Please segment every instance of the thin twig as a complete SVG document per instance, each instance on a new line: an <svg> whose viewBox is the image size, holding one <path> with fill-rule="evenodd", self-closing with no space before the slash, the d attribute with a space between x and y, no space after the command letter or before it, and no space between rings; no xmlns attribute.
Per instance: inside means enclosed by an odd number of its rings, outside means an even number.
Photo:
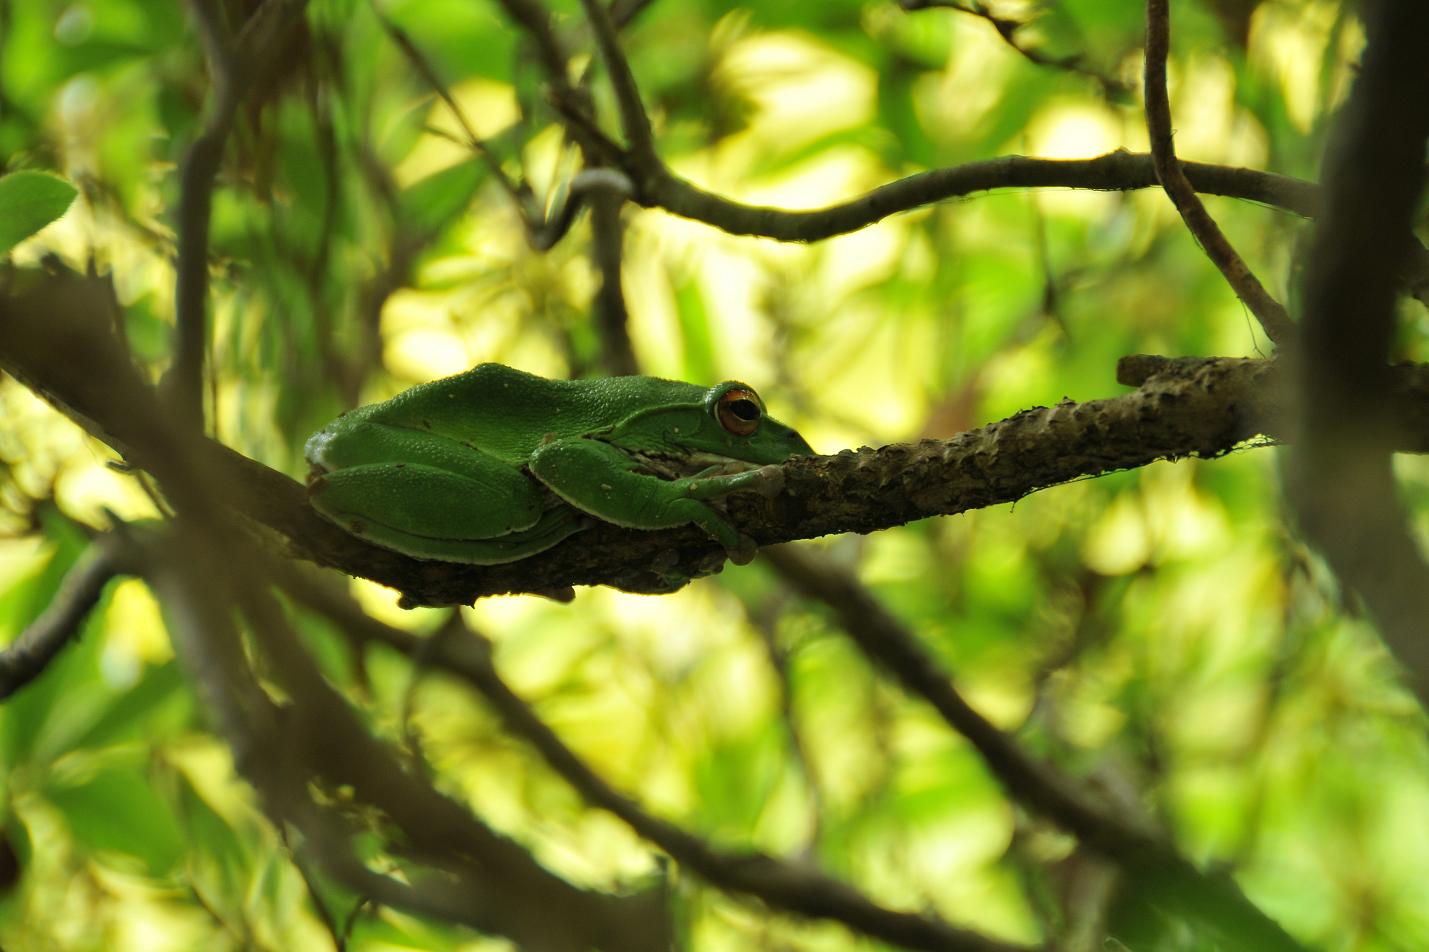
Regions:
<svg viewBox="0 0 1429 952"><path fill-rule="evenodd" d="M509 15L526 29L537 48L552 89L552 101L563 118L567 134L579 146L585 167L567 192L557 203L548 222L529 215L527 222L528 241L537 251L551 247L563 236L585 203L592 207L592 260L601 278L593 303L605 370L617 376L637 373L639 368L628 330L629 316L622 282L624 229L620 214L633 189L625 175L606 165L622 157L645 166L658 166L652 131L633 78L621 52L615 26L603 0L582 0L612 79L630 149L628 153L599 130L586 75L573 85L568 77L569 56L551 26L548 13L532 0L501 0Z"/></svg>
<svg viewBox="0 0 1429 952"><path fill-rule="evenodd" d="M499 159L483 138L478 135L446 85L438 76L433 66L404 30L378 10L375 3L370 4L381 26L432 90L442 101L459 125L465 137L464 143L481 158L488 170L512 199L522 217L526 219L531 203L531 191L524 181L516 181L507 175Z"/></svg>
<svg viewBox="0 0 1429 952"><path fill-rule="evenodd" d="M531 37L543 70L548 79L559 92L566 93L572 91L568 70L570 59L554 28L549 11L537 0L497 0L509 17L517 22Z"/></svg>
<svg viewBox="0 0 1429 952"><path fill-rule="evenodd" d="M4 700L40 675L65 646L78 636L86 619L97 604L110 580L133 571L125 552L127 544L112 532L96 539L71 568L50 602L37 618L22 631L18 638L0 653L0 700Z"/></svg>
<svg viewBox="0 0 1429 952"><path fill-rule="evenodd" d="M1205 208L1175 155L1166 76L1169 51L1169 0L1147 0L1147 30L1144 79L1145 110L1154 166L1158 179L1188 228L1239 298L1245 303L1274 343L1283 344L1292 338L1296 328L1285 308L1268 293L1234 248Z"/></svg>
<svg viewBox="0 0 1429 952"><path fill-rule="evenodd" d="M614 23L601 0L580 0L591 23L600 53L608 71L619 111L622 129L629 144L630 156L639 167L657 162L654 135L633 73L621 47Z"/></svg>
<svg viewBox="0 0 1429 952"><path fill-rule="evenodd" d="M549 250L566 235L582 208L604 193L610 193L612 199L629 199L633 193L632 183L624 173L612 168L596 167L584 169L575 174L554 199L551 212L539 227L528 232L528 240L533 250L540 251Z"/></svg>
<svg viewBox="0 0 1429 952"><path fill-rule="evenodd" d="M170 394L176 413L197 431L203 427L203 375L207 344L209 230L215 181L240 98L237 57L217 0L192 0L193 18L208 60L212 91L201 133L188 148L181 166L178 210L176 282L175 298L176 324L175 354L170 379Z"/></svg>
<svg viewBox="0 0 1429 952"><path fill-rule="evenodd" d="M613 162L625 152L600 130L595 120L593 104L588 90L581 85L572 83L569 71L571 56L556 31L549 12L538 0L497 0L507 15L526 31L530 38L542 70L550 84L548 96L563 119L566 135L579 146L588 169L597 169Z"/></svg>
<svg viewBox="0 0 1429 952"><path fill-rule="evenodd" d="M964 3L959 0L899 0L899 5L906 13L937 8L947 9L978 17L991 25L1006 44L1019 55L1033 64L1077 74L1095 80L1109 99L1122 99L1130 94L1128 84L1088 65L1083 54L1077 53L1061 56L1053 56L1026 45L1016 35L1030 24L1026 21L999 16L978 0Z"/></svg>

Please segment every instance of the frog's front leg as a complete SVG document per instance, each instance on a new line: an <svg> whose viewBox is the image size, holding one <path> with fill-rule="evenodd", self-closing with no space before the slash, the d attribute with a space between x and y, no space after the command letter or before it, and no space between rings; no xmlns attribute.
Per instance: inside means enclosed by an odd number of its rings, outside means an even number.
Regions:
<svg viewBox="0 0 1429 952"><path fill-rule="evenodd" d="M694 522L722 544L737 564L747 563L753 556L752 545L720 514L701 500L757 485L762 479L757 472L665 479L640 471L640 463L624 450L603 441L584 437L553 441L536 448L529 461L529 471L568 503L605 521L625 527L648 529L671 528Z"/></svg>

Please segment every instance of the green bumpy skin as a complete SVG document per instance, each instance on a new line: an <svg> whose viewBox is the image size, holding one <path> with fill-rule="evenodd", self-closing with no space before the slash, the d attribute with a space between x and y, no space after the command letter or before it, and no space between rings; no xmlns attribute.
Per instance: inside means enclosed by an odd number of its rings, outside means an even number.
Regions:
<svg viewBox="0 0 1429 952"><path fill-rule="evenodd" d="M308 440L304 452L312 467L308 499L317 512L363 540L418 558L474 564L510 563L541 552L598 520L632 528L655 529L695 523L719 541L737 561L747 561L753 547L705 500L762 483L755 467L814 453L798 432L766 415L755 391L733 380L708 388L682 382L639 376L570 381L546 379L490 362L453 377L414 387L384 402L360 407L334 420Z"/></svg>

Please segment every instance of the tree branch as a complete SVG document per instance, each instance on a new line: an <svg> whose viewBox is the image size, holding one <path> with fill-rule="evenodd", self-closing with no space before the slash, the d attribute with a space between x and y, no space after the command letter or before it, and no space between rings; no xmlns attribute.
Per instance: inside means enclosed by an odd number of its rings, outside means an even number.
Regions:
<svg viewBox="0 0 1429 952"><path fill-rule="evenodd" d="M174 408L195 431L201 430L203 418L203 373L207 343L207 319L209 232L214 184L240 97L237 57L217 0L192 0L193 18L208 60L212 91L205 109L206 118L199 136L190 145L181 164L179 201L177 210L176 319L175 351L170 380Z"/></svg>
<svg viewBox="0 0 1429 952"><path fill-rule="evenodd" d="M429 857L428 863L439 868L456 859L468 882L467 902L475 908L486 908L485 916L502 935L513 936L523 947L580 950L593 947L615 952L641 949L657 952L668 950L668 928L658 894L636 894L620 897L579 889L545 869L520 845L497 832L399 762L390 748L371 735L346 700L324 679L274 598L255 584L240 599L252 622L255 639L274 663L273 676L293 698L287 741L302 750L302 762L335 787L349 787L356 797L380 809L399 826L408 842Z"/></svg>
<svg viewBox="0 0 1429 952"><path fill-rule="evenodd" d="M1131 191L1159 185L1151 156L1120 150L1090 159L1050 159L1020 156L1007 156L918 173L878 187L860 197L813 210L799 211L743 204L708 192L661 167L657 174L642 177L634 167L627 168L636 187L634 200L643 205L704 222L732 234L766 237L789 242L812 242L859 230L898 213L978 192L1006 188L1067 188L1106 191ZM1189 162L1183 168L1198 192L1256 201L1311 217L1317 209L1318 189L1312 183L1263 171Z"/></svg>
<svg viewBox="0 0 1429 952"><path fill-rule="evenodd" d="M1310 540L1322 550L1340 578L1363 596L1393 653L1412 672L1410 682L1424 705L1429 708L1429 565L1407 526L1390 462L1397 435L1386 426L1383 408L1393 397L1396 368L1386 367L1394 331L1394 283L1400 275L1425 177L1425 146L1429 133L1429 111L1423 94L1429 87L1429 59L1424 56L1423 39L1429 35L1429 5L1419 0L1376 0L1365 5L1367 40L1362 66L1332 136L1325 164L1325 209L1315 234L1306 271L1304 345L1298 356L1296 388L1304 409L1300 443L1292 455L1287 484L1294 511Z"/></svg>
<svg viewBox="0 0 1429 952"><path fill-rule="evenodd" d="M1134 358L1126 365L1127 379L1141 382L1136 392L1106 399L1037 408L945 440L792 459L779 467L784 490L771 498L750 491L727 497L731 519L760 545L841 532L870 532L916 520L1012 502L1047 486L1167 459L1224 454L1259 433L1284 441L1292 438L1276 364L1258 360ZM314 513L299 482L215 443L203 442L203 461L225 480L224 505L281 550L403 591L409 604L463 604L485 595L512 592L558 593L573 585L608 585L634 591L669 591L676 576L698 577L721 569L725 552L697 527L645 532L599 523L547 552L507 565L472 566L417 560L363 542ZM135 375L100 319L107 286L97 279L37 277L30 291L0 298L0 365L143 469L162 468L175 450L156 426L161 417L151 391ZM1395 449L1429 453L1429 368L1393 367L1391 395L1379 412L1394 425Z"/></svg>
<svg viewBox="0 0 1429 952"><path fill-rule="evenodd" d="M175 530L148 547L147 570L164 606L177 653L234 750L238 767L259 792L267 812L277 825L291 824L303 834L305 850L329 873L359 894L415 913L434 916L511 938L525 947L567 952L586 950L664 952L669 948L664 928L647 931L643 915L660 907L637 908L644 896L618 897L582 891L545 870L523 849L498 834L402 767L383 744L377 743L321 677L270 597L250 582L242 546L219 545L221 532L183 519ZM382 810L423 857L406 871L406 882L373 872L353 854L350 837L331 808L318 807L307 788L318 777L335 786L350 785L356 798ZM256 682L233 621L233 608L241 603L256 636L274 662L271 671L287 691L288 703L280 708ZM227 571L218 570L216 551L224 551Z"/></svg>
<svg viewBox="0 0 1429 952"><path fill-rule="evenodd" d="M611 78L629 147L624 149L601 131L591 112L589 97L568 80L569 57L556 36L547 13L535 0L499 0L510 16L530 34L554 91L553 100L593 170L608 162L618 165L628 174L636 203L712 225L731 234L767 237L782 241L812 242L858 230L895 214L948 199L999 188L1060 187L1123 191L1152 187L1170 179L1173 202L1188 194L1177 186L1189 182L1190 199L1240 267L1231 285L1240 295L1246 278L1260 286L1195 197L1197 192L1254 200L1312 218L1319 199L1314 184L1271 173L1192 162L1162 162L1170 170L1158 175L1155 158L1121 150L1088 160L1059 160L1009 156L920 173L883 185L860 197L813 210L800 211L742 204L705 190L674 174L660 159L634 76L620 47L612 17L597 0L582 0ZM1416 242L1413 261L1400 280L1429 306L1429 251ZM1008 38L1021 24L993 16L978 2L969 7L949 2L911 3L904 7L949 6L987 18ZM1283 309L1260 289L1268 304L1256 313L1276 328L1272 340L1290 324ZM1164 107L1165 153L1171 157L1169 103ZM1164 54L1160 63L1160 97L1165 100ZM1203 223L1191 230L1207 246ZM557 239L566 229L562 227L548 229Z"/></svg>
<svg viewBox="0 0 1429 952"><path fill-rule="evenodd" d="M1110 99L1123 99L1129 95L1130 89L1122 81L1088 65L1085 56L1080 53L1058 56L1050 55L1023 43L1016 35L1031 22L999 16L977 0L965 3L960 0L899 0L898 6L907 13L938 8L951 10L977 17L991 25L1006 45L1029 62L1039 66L1070 72L1092 79L1102 87L1103 94Z"/></svg>
<svg viewBox="0 0 1429 952"><path fill-rule="evenodd" d="M579 145L585 166L556 205L548 222L528 222L528 241L537 251L549 248L564 235L582 207L589 202L592 210L592 260L601 279L593 303L604 368L614 375L636 374L639 370L628 328L628 313L622 278L624 228L620 215L632 189L626 176L604 165L610 157L624 153L599 130L586 78L573 85L569 78L569 55L550 25L549 16L532 0L501 0L508 14L526 30L537 48L568 135ZM656 164L653 135L628 67L620 51L616 27L601 0L581 0L613 79L634 161Z"/></svg>
<svg viewBox="0 0 1429 952"><path fill-rule="evenodd" d="M717 887L755 897L772 907L808 917L834 920L865 934L903 948L965 952L1026 952L1028 947L1002 942L950 925L934 917L890 909L877 904L851 886L810 867L790 863L761 852L723 850L675 824L649 814L637 802L614 789L560 739L502 679L493 665L489 643L461 626L437 640L424 639L380 623L352 605L289 573L283 583L286 591L302 603L336 621L352 639L382 643L461 678L482 694L500 715L508 730L534 747L544 760L590 803L617 816L638 834Z"/></svg>
<svg viewBox="0 0 1429 952"><path fill-rule="evenodd" d="M212 86L202 130L186 152L180 169L180 195L177 212L176 331L174 359L169 383L171 401L181 423L199 432L203 421L203 376L207 337L209 231L214 185L236 112L253 81L279 49L278 40L306 6L306 0L265 0L249 20L235 42L229 35L218 0L191 0L195 23L208 60Z"/></svg>
<svg viewBox="0 0 1429 952"><path fill-rule="evenodd" d="M592 27L599 51L609 73L621 119L621 125L629 146L629 155L638 169L659 165L651 123L643 105L635 78L621 48L615 26L603 3L598 0L580 0Z"/></svg>
<svg viewBox="0 0 1429 952"><path fill-rule="evenodd" d="M78 637L83 624L98 602L110 580L119 575L132 573L134 569L125 555L126 546L110 533L96 539L69 571L54 597L44 610L0 655L0 700L6 699L42 673L48 665L69 642Z"/></svg>
<svg viewBox="0 0 1429 952"><path fill-rule="evenodd" d="M1158 179L1188 228L1239 298L1246 304L1273 342L1283 344L1294 334L1294 325L1284 307L1269 294L1234 248L1201 202L1175 154L1166 77L1167 60L1169 52L1169 0L1147 0L1147 30L1144 79L1145 112L1155 171Z"/></svg>
<svg viewBox="0 0 1429 952"><path fill-rule="evenodd" d="M778 548L765 554L783 578L801 592L828 605L861 651L874 663L890 672L908 691L928 702L951 728L966 737L1013 798L1077 836L1080 841L1144 882L1165 901L1206 919L1208 924L1229 928L1236 947L1253 950L1301 950L1301 946L1247 899L1230 879L1203 873L1143 824L1088 797L1076 783L1047 765L1034 760L1010 737L981 716L954 688L948 676L915 637L850 573L818 561L794 549Z"/></svg>
<svg viewBox="0 0 1429 952"><path fill-rule="evenodd" d="M447 86L440 78L434 68L405 30L387 17L373 3L373 12L382 28L430 88L439 98L462 130L464 144L476 154L515 205L520 216L530 229L534 225L529 219L533 197L524 179L515 181L506 173L499 158L476 132Z"/></svg>
<svg viewBox="0 0 1429 952"><path fill-rule="evenodd" d="M626 199L617 193L604 192L591 197L591 255L601 279L593 301L594 318L602 352L602 367L610 375L631 375L640 372L629 330L629 317L623 285L623 256L624 225L620 217Z"/></svg>

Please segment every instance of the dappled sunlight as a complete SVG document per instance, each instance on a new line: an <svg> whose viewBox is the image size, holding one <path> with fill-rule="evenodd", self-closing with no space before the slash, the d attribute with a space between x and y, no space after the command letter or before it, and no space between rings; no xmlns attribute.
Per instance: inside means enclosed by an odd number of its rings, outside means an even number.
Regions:
<svg viewBox="0 0 1429 952"><path fill-rule="evenodd" d="M1263 63L1277 83L1289 117L1300 132L1309 132L1313 123L1326 108L1336 106L1348 89L1349 71L1342 65L1354 61L1364 43L1361 25L1352 17L1346 17L1339 5L1321 0L1292 7L1279 4L1263 4L1257 7L1252 23L1252 54ZM1338 40L1339 49L1326 49L1331 40ZM1323 74L1327 58L1332 70L1328 77Z"/></svg>
<svg viewBox="0 0 1429 952"><path fill-rule="evenodd" d="M872 116L875 75L866 66L840 54L813 36L789 32L763 34L739 42L730 49L719 67L725 80L754 101L759 111L749 134L765 146L789 150L839 129L857 128Z"/></svg>
<svg viewBox="0 0 1429 952"><path fill-rule="evenodd" d="M1059 104L1054 102L1043 108L1024 133L1028 153L1050 158L1081 158L1101 154L1123 145L1120 124L1107 109L1076 100Z"/></svg>

